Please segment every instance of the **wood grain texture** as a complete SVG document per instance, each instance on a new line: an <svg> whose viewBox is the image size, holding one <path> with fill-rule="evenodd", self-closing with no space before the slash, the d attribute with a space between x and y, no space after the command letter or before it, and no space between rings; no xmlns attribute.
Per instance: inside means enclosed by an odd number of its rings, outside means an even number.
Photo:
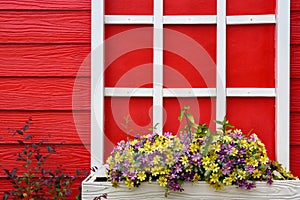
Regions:
<svg viewBox="0 0 300 200"><path fill-rule="evenodd" d="M291 38L290 43L293 44L300 44L300 22L299 24L300 20L300 11L293 11L293 13L292 11L290 15L291 25L290 23L291 29Z"/></svg>
<svg viewBox="0 0 300 200"><path fill-rule="evenodd" d="M29 45L0 45L0 76L16 76L20 77L25 76L88 76L90 75L90 44L74 45L49 45L45 44L43 45L39 44L35 45L27 44Z"/></svg>
<svg viewBox="0 0 300 200"><path fill-rule="evenodd" d="M11 0L1 0L1 4L0 10L90 10L91 8L91 1L89 0L71 0L73 1L67 0L53 0L49 1L31 0L17 0L19 1Z"/></svg>
<svg viewBox="0 0 300 200"><path fill-rule="evenodd" d="M291 145L290 150L290 169L292 173L296 176L300 177L300 157L299 159L300 153L300 145Z"/></svg>
<svg viewBox="0 0 300 200"><path fill-rule="evenodd" d="M295 10L300 11L300 1L298 0L291 0L291 10L293 11L297 11Z"/></svg>
<svg viewBox="0 0 300 200"><path fill-rule="evenodd" d="M90 16L90 12L86 11L82 12L75 12L54 11L52 12L0 12L0 43L90 43L90 27L91 23Z"/></svg>
<svg viewBox="0 0 300 200"><path fill-rule="evenodd" d="M300 112L300 94L299 96L300 92L300 79L291 79L290 84L291 89L290 90L290 111L293 112Z"/></svg>
<svg viewBox="0 0 300 200"><path fill-rule="evenodd" d="M234 186L226 186L221 191L217 191L204 182L200 182L195 184L187 183L183 184L184 190L183 192L170 192L167 199L195 199L199 200L216 199L256 199L254 198L263 199L300 199L300 181L276 181L270 186L263 182L256 182L257 187L250 191L237 188ZM117 200L126 199L140 199L142 200L151 199L155 200L166 199L164 196L165 190L156 183L149 184L147 183L143 184L138 188L134 188L130 190L124 185L122 185L118 188L113 188L109 182L103 182L83 181L83 200L92 200L95 196L100 195L104 193L108 193L108 199L119 199Z"/></svg>
<svg viewBox="0 0 300 200"><path fill-rule="evenodd" d="M300 113L291 113L290 116L290 144L293 145L300 145L300 130L299 132L300 128ZM300 169L299 170L300 172Z"/></svg>
<svg viewBox="0 0 300 200"><path fill-rule="evenodd" d="M75 110L73 109L82 110L90 110L90 96L89 92L90 84L90 78L77 78L79 79L71 78L0 78L0 110Z"/></svg>
<svg viewBox="0 0 300 200"><path fill-rule="evenodd" d="M51 145L56 149L56 153L51 155L45 163L44 167L48 169L55 170L60 164L62 167L67 172L71 173L75 173L76 169L84 169L88 170L90 167L90 157L89 146L79 145ZM6 177L5 173L4 173L3 169L12 169L17 166L19 169L18 173L21 175L25 170L22 166L23 162L17 161L16 160L17 157L13 155L19 152L23 149L20 145L0 145L1 150L0 153L1 160L0 163L0 177ZM46 151L46 145L45 148L40 152L45 155Z"/></svg>
<svg viewBox="0 0 300 200"><path fill-rule="evenodd" d="M32 123L26 133L34 135L32 141L37 142L44 140L48 143L55 144L90 144L90 111L83 112L69 111L64 112L34 111L19 111L5 112L1 111L0 114L1 127L0 128L0 144L16 144L18 139L20 139L23 137L17 135L13 136L12 134L14 130L22 128L29 117L32 117Z"/></svg>
<svg viewBox="0 0 300 200"><path fill-rule="evenodd" d="M300 45L291 45L290 50L290 64L291 70L290 74L291 78L300 78ZM300 30L299 31L300 33Z"/></svg>

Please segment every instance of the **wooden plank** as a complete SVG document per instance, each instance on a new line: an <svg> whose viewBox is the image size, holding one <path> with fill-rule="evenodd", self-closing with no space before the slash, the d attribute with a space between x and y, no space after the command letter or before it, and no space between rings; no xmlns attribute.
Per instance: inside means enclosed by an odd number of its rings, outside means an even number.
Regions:
<svg viewBox="0 0 300 200"><path fill-rule="evenodd" d="M27 45L0 45L0 76L46 76L90 76L90 61L89 57L90 49L90 44L74 45L61 45L55 44L53 45L29 44Z"/></svg>
<svg viewBox="0 0 300 200"><path fill-rule="evenodd" d="M300 128L300 113L291 113L290 116L290 139L291 145L300 145L300 130L299 132Z"/></svg>
<svg viewBox="0 0 300 200"><path fill-rule="evenodd" d="M65 172L74 173L78 169L90 169L90 154L88 146L80 145L57 145L52 147L56 149L56 153L51 155L42 167L49 169L54 170L60 165L67 171ZM21 174L26 170L21 167L22 162L16 160L17 157L13 155L23 150L23 148L18 145L1 145L1 150L0 154L1 158L0 164L1 168L0 173L0 177L6 177L5 172L1 169L12 169L19 166L19 173ZM40 150L42 155L46 155L46 146ZM34 163L36 161L33 161L33 165Z"/></svg>
<svg viewBox="0 0 300 200"><path fill-rule="evenodd" d="M290 111L293 112L300 112L300 94L299 96L300 92L300 79L291 79L290 85L291 83L290 96Z"/></svg>
<svg viewBox="0 0 300 200"><path fill-rule="evenodd" d="M90 43L90 26L91 22L90 17L90 12L79 12L74 11L70 12L59 11L49 12L30 12L1 12L0 17L0 43Z"/></svg>
<svg viewBox="0 0 300 200"><path fill-rule="evenodd" d="M64 112L31 111L16 111L8 112L2 111L0 114L1 127L0 128L0 144L17 144L16 140L22 138L17 136L12 136L13 130L19 129L23 127L26 120L30 117L32 117L32 124L27 132L33 135L33 141L38 142L44 139L47 143L56 144L90 144L90 112L74 112L70 111Z"/></svg>
<svg viewBox="0 0 300 200"><path fill-rule="evenodd" d="M34 78L0 78L0 110L89 110L90 108L89 94L90 90L90 78L40 78L32 77Z"/></svg>
<svg viewBox="0 0 300 200"><path fill-rule="evenodd" d="M300 153L300 146L298 145L292 145L290 149L290 156L291 154L290 159L291 157L290 164L290 169L292 173L296 176L300 177L300 161L299 157Z"/></svg>
<svg viewBox="0 0 300 200"><path fill-rule="evenodd" d="M300 44L300 13L299 11L295 12L296 11L290 13L292 14L290 16L291 20L291 44Z"/></svg>
<svg viewBox="0 0 300 200"><path fill-rule="evenodd" d="M291 73L291 78L300 78L300 45L291 45L290 50L290 57Z"/></svg>
<svg viewBox="0 0 300 200"><path fill-rule="evenodd" d="M296 180L297 181L274 181L271 186L264 182L256 182L256 188L249 190L241 189L234 186L225 186L221 191L217 191L204 181L197 183L184 183L183 187L185 191L177 192L169 191L168 199L186 200L191 199L205 200L209 199L212 200L235 199L245 200L250 199L300 199L300 181ZM123 200L121 199L159 200L165 199L165 189L160 186L156 183L148 184L150 183L143 183L138 188L134 188L130 190L123 184L117 188L112 187L110 182L83 182L83 199L92 199L96 196L104 193L108 193L108 199Z"/></svg>
<svg viewBox="0 0 300 200"><path fill-rule="evenodd" d="M298 0L291 0L291 10L294 11L300 11L300 1Z"/></svg>
<svg viewBox="0 0 300 200"><path fill-rule="evenodd" d="M0 10L90 10L90 0L71 0L73 1L67 0L53 0L49 1L31 0L17 0L19 1L13 0L1 0L1 6Z"/></svg>

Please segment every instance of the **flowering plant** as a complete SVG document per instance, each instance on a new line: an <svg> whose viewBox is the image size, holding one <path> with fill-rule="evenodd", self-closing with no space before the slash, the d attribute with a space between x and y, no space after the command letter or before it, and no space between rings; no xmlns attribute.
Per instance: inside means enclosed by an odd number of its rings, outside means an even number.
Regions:
<svg viewBox="0 0 300 200"><path fill-rule="evenodd" d="M180 113L179 120L186 118L187 124L179 137L175 136L168 132L161 134L154 133L143 136L138 136L131 140L119 142L112 152L107 161L108 166L107 173L110 180L113 186L117 187L120 182L124 182L130 188L139 186L143 182L157 181L161 187L165 187L167 192L170 190L177 191L183 191L183 182L192 182L205 181L213 187L218 190L227 185L236 185L241 188L248 189L255 187L255 181L267 181L270 185L274 179L297 179L291 173L287 171L278 163L269 159L264 145L255 133L248 136L244 135L241 130L235 129L225 120L222 122L216 121L223 126L217 133L211 133L206 125L195 124L193 116L187 113L188 107L184 107Z"/></svg>

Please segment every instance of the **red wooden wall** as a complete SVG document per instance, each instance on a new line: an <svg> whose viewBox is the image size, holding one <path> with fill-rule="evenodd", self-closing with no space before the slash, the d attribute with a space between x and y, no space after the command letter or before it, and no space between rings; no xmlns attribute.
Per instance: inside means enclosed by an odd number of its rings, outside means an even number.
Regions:
<svg viewBox="0 0 300 200"><path fill-rule="evenodd" d="M291 106L290 115L291 119L290 123L291 137L290 141L291 145L291 151L290 155L291 159L290 166L293 173L300 177L300 1L296 0L291 0L291 92L290 100Z"/></svg>
<svg viewBox="0 0 300 200"><path fill-rule="evenodd" d="M90 5L90 0L55 0L49 1L27 0L1 0L0 5L0 115L1 122L0 133L0 158L0 196L7 188L3 168L13 168L17 164L11 155L20 147L6 130L8 128L19 128L30 115L33 119L33 124L30 129L36 140L47 139L49 144L58 145L59 149L57 155L53 155L51 166L62 163L67 170L72 172L76 169L89 168L90 155L81 139L89 141L90 130L89 119L90 112L89 101L89 81L90 71L85 67L80 75L80 81L75 77L83 62L90 52ZM291 0L291 103L291 168L293 173L300 176L300 65L300 2L296 0ZM80 106L74 110L72 103L73 87L76 80L78 88L82 88L81 93L75 93ZM73 111L77 114L74 121Z"/></svg>
<svg viewBox="0 0 300 200"><path fill-rule="evenodd" d="M89 68L82 72L76 88L83 89L82 96L76 96L81 106L76 108L76 122L80 131L76 130L73 114L72 102L73 88L77 73L83 61L90 54L90 25L91 5L90 0L53 0L49 1L29 0L1 0L0 5L0 130L0 197L4 191L9 189L2 168L12 169L17 163L12 154L20 149L14 138L7 132L7 128L21 128L30 115L34 120L29 130L34 136L34 140L46 139L48 144L57 145L57 153L49 159L49 167L53 167L62 163L67 172L73 172L77 169L89 169L90 161L90 153L82 143L81 138L89 142L90 133L89 118L90 113L89 100L89 89L90 73Z"/></svg>

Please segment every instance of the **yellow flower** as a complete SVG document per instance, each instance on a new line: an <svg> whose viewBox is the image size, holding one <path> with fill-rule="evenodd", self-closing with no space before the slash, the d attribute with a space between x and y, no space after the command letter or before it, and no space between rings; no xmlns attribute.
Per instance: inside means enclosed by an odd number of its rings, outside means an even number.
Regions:
<svg viewBox="0 0 300 200"><path fill-rule="evenodd" d="M120 163L122 160L120 153L121 152L116 152L115 155L115 161L116 163Z"/></svg>
<svg viewBox="0 0 300 200"><path fill-rule="evenodd" d="M188 163L188 157L184 155L184 156L181 157L181 163L184 165Z"/></svg>
<svg viewBox="0 0 300 200"><path fill-rule="evenodd" d="M219 172L217 171L221 168L219 168L217 163L213 163L209 165L209 169L213 171L214 172Z"/></svg>
<svg viewBox="0 0 300 200"><path fill-rule="evenodd" d="M253 172L252 176L255 178L260 178L261 176L261 172L257 169L256 168Z"/></svg>
<svg viewBox="0 0 300 200"><path fill-rule="evenodd" d="M230 142L232 141L232 137L226 135L226 136L223 137L224 140L229 143Z"/></svg>
<svg viewBox="0 0 300 200"><path fill-rule="evenodd" d="M140 181L144 181L146 179L146 175L145 172L139 172L137 176L137 177Z"/></svg>
<svg viewBox="0 0 300 200"><path fill-rule="evenodd" d="M212 173L210 177L210 182L212 183L216 183L220 180L217 179L219 179L219 175L214 173Z"/></svg>
<svg viewBox="0 0 300 200"><path fill-rule="evenodd" d="M153 160L153 164L156 165L158 165L160 161L161 157L158 155L156 155Z"/></svg>
<svg viewBox="0 0 300 200"><path fill-rule="evenodd" d="M164 176L160 176L158 180L158 182L160 186L165 187L167 184L167 178Z"/></svg>
<svg viewBox="0 0 300 200"><path fill-rule="evenodd" d="M190 146L190 151L193 153L198 151L199 149L199 145L198 145L194 143L193 142Z"/></svg>
<svg viewBox="0 0 300 200"><path fill-rule="evenodd" d="M133 146L137 144L138 142L138 140L136 139L131 141L130 140L130 145Z"/></svg>
<svg viewBox="0 0 300 200"><path fill-rule="evenodd" d="M134 182L133 182L129 179L128 178L125 182L125 185L130 188L134 187Z"/></svg>
<svg viewBox="0 0 300 200"><path fill-rule="evenodd" d="M212 144L212 148L215 152L219 152L220 150L220 144L216 143L213 145Z"/></svg>
<svg viewBox="0 0 300 200"><path fill-rule="evenodd" d="M269 160L270 159L266 156L262 156L264 157L261 157L261 160L262 164L267 164L267 163Z"/></svg>
<svg viewBox="0 0 300 200"><path fill-rule="evenodd" d="M232 179L231 177L226 177L223 181L224 184L227 185L231 185L233 180Z"/></svg>
<svg viewBox="0 0 300 200"><path fill-rule="evenodd" d="M202 163L204 166L208 166L210 163L211 162L209 157L207 156L206 156L202 159Z"/></svg>
<svg viewBox="0 0 300 200"><path fill-rule="evenodd" d="M193 181L194 183L200 181L201 179L201 177L196 173L193 178Z"/></svg>
<svg viewBox="0 0 300 200"><path fill-rule="evenodd" d="M238 179L240 179L241 180L246 178L246 171L242 171L242 170L238 172Z"/></svg>

